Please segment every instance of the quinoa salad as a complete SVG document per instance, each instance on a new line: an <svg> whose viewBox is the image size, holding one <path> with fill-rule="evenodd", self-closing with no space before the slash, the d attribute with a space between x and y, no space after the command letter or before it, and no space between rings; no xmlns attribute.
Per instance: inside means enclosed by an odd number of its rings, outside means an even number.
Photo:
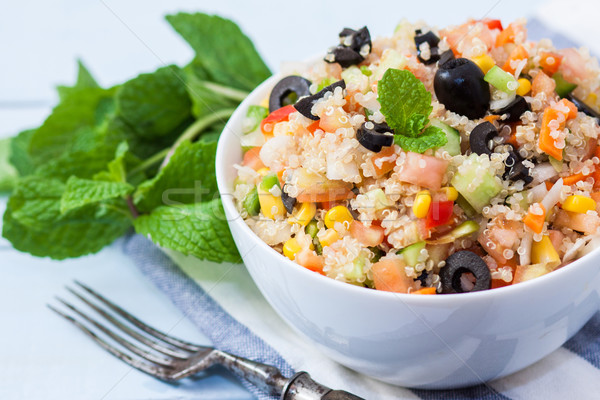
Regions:
<svg viewBox="0 0 600 400"><path fill-rule="evenodd" d="M503 26L500 20L483 19L441 29L422 24L400 23L391 36L372 39L368 28L341 30L338 42L315 61L290 65L262 103L249 106L240 138L244 153L234 184L234 196L239 213L260 239L289 259L314 272L347 283L383 291L431 295L488 290L534 279L564 266L592 251L600 242L600 149L599 145L600 71L597 60L584 48L556 49L548 38L536 42L528 40L524 19Z"/></svg>

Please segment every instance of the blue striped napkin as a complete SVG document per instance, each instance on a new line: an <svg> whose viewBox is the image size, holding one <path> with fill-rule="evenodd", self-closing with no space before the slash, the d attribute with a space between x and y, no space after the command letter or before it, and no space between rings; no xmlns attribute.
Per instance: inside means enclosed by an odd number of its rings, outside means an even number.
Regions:
<svg viewBox="0 0 600 400"><path fill-rule="evenodd" d="M527 369L496 381L464 389L448 390L411 390L388 385L357 374L331 361L313 349L311 345L287 328L263 299L242 266L206 268L206 263L174 254L170 258L147 239L138 235L125 240L124 250L141 270L213 343L215 347L244 357L278 367L284 375L290 376L297 370L307 370L317 380L332 387L347 390L368 399L486 399L563 399L567 398L590 399L600 398L600 314L596 314L584 328L560 349ZM547 29L538 19L529 20L529 37L534 40L549 36L558 48L575 46L572 41ZM242 381L246 388L260 400L277 400L259 391L248 382ZM220 276L210 271L224 271Z"/></svg>

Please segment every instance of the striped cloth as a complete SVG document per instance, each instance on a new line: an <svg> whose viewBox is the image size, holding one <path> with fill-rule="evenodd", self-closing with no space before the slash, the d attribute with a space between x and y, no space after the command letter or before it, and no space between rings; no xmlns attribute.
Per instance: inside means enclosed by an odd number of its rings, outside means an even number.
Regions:
<svg viewBox="0 0 600 400"><path fill-rule="evenodd" d="M265 301L243 266L233 265L207 268L205 263L176 254L168 257L143 236L133 236L125 242L124 250L148 278L171 299L174 304L220 349L251 359L276 366L288 377L298 370L306 370L318 381L331 387L347 390L367 399L450 399L454 400L473 399L495 400L506 399L600 399L600 313L596 314L583 329L562 347L538 363L512 375L489 383L463 389L449 390L411 390L382 383L349 370L323 356L306 341L290 330ZM549 36L558 48L575 46L572 41L547 29L538 19L529 20L529 37L534 40ZM277 400L260 392L249 383L244 381L244 386L260 400Z"/></svg>

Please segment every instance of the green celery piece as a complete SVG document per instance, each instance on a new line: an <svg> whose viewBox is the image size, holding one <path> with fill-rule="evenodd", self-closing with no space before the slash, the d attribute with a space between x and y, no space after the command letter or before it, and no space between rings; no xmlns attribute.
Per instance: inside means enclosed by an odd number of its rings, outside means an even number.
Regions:
<svg viewBox="0 0 600 400"><path fill-rule="evenodd" d="M279 181L277 176L274 172L269 174L265 175L262 179L260 186L263 191L269 191L272 187L276 185L279 186Z"/></svg>
<svg viewBox="0 0 600 400"><path fill-rule="evenodd" d="M95 253L121 236L131 227L131 217L124 201L96 203L70 210L63 214L60 210L61 198L65 188L63 183L55 179L44 179L33 176L21 179L9 201L3 219L3 236L10 241L17 250L27 252L35 256L62 259Z"/></svg>
<svg viewBox="0 0 600 400"><path fill-rule="evenodd" d="M16 183L18 176L18 172L16 168L10 163L11 153L11 138L8 138L0 140L0 192L12 190Z"/></svg>
<svg viewBox="0 0 600 400"><path fill-rule="evenodd" d="M236 24L229 20L217 16L200 13L191 14L187 13L179 13L165 17L171 26L187 41L196 53L197 57L201 58L203 67L214 82L248 91L252 90L272 74L261 58L250 39L245 35Z"/></svg>
<svg viewBox="0 0 600 400"><path fill-rule="evenodd" d="M61 197L60 209L61 213L65 213L70 210L79 208L89 204L101 202L107 200L123 198L134 190L134 187L124 182L114 182L82 179L72 176L66 183L65 190Z"/></svg>
<svg viewBox="0 0 600 400"><path fill-rule="evenodd" d="M163 198L167 199L176 204L186 204L209 200L213 199L218 192L216 181L214 159L216 151L217 143L199 141L194 143L184 142L178 147L166 166L153 178L142 183L134 194L134 203L140 212L148 212L157 207L165 204Z"/></svg>
<svg viewBox="0 0 600 400"><path fill-rule="evenodd" d="M319 230L317 221L313 219L307 225L305 229L305 233L309 235L314 239L316 236Z"/></svg>
<svg viewBox="0 0 600 400"><path fill-rule="evenodd" d="M162 206L155 209L148 215L142 215L134 221L136 232L148 237L159 246L177 251L187 255L216 262L225 262L240 263L241 259L233 241L222 206L220 199L217 198L206 202L176 206Z"/></svg>
<svg viewBox="0 0 600 400"><path fill-rule="evenodd" d="M514 94L518 86L517 82L513 75L505 71L495 64L484 76L484 80L493 86L497 89L508 94ZM512 90L508 85L513 82L514 87Z"/></svg>
<svg viewBox="0 0 600 400"><path fill-rule="evenodd" d="M28 152L29 144L34 133L35 133L35 129L31 129L20 132L20 133L11 139L11 147L10 162L17 170L20 176L24 176L32 174L35 170L35 166Z"/></svg>
<svg viewBox="0 0 600 400"><path fill-rule="evenodd" d="M115 89L89 88L79 88L72 91L53 109L52 113L32 135L29 143L28 152L33 162L37 166L44 164L49 160L62 155L73 143L77 141L79 135L83 133L84 136L95 128L104 116L98 114L98 109L111 102Z"/></svg>
<svg viewBox="0 0 600 400"><path fill-rule="evenodd" d="M562 98L566 97L570 93L577 88L577 84L566 81L561 73L557 72L557 73L553 74L552 78L553 78L556 84L556 88L555 90L558 95Z"/></svg>
<svg viewBox="0 0 600 400"><path fill-rule="evenodd" d="M253 186L253 189L247 194L242 203L244 208L250 216L255 216L259 214L260 209L260 205L257 188Z"/></svg>
<svg viewBox="0 0 600 400"><path fill-rule="evenodd" d="M187 121L191 120L191 101L186 90L185 75L181 69L172 65L158 69L152 73L142 74L122 85L116 95L117 113L124 120L141 136L147 139L152 139L168 135Z"/></svg>

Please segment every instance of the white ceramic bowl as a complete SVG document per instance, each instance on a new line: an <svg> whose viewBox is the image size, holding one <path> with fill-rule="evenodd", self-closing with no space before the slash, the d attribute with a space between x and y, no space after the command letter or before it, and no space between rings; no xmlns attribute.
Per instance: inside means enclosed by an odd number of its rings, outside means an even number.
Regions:
<svg viewBox="0 0 600 400"><path fill-rule="evenodd" d="M264 82L243 102L230 119L219 140L216 159L217 183L223 199L224 208L234 240L253 279L269 303L288 324L310 340L331 358L350 368L385 382L413 388L451 388L477 384L513 373L541 359L556 349L579 330L598 309L600 302L600 253L596 250L578 261L545 276L516 285L494 290L464 294L428 296L389 293L362 288L323 277L292 262L274 250L256 236L239 215L232 200L233 184L236 174L233 164L241 162L242 154L239 139L243 119L249 105L258 103L268 95L272 86L283 77L277 74Z"/></svg>

